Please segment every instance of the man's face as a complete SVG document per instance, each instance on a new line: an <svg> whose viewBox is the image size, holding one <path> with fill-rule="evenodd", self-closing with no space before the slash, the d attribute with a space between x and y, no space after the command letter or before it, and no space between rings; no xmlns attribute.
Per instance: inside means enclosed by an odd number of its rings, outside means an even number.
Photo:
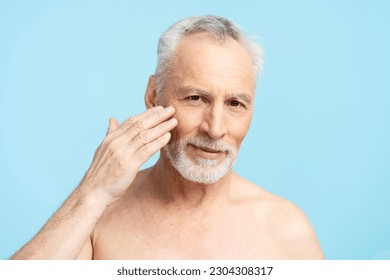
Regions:
<svg viewBox="0 0 390 280"><path fill-rule="evenodd" d="M236 159L237 153L250 125L254 102L255 80L252 63L245 49L235 41L230 39L223 43L215 41L205 34L197 34L185 38L179 43L173 64L171 73L166 84L164 93L158 97L158 103L175 107L176 112L174 116L178 121L178 125L172 132L171 142L162 150L174 166L184 178L198 183L211 184L216 182L226 174Z"/></svg>

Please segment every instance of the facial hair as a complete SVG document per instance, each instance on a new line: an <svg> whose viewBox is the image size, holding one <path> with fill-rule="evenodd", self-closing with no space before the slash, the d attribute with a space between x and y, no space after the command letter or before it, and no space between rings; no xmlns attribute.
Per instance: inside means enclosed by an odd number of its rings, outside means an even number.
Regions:
<svg viewBox="0 0 390 280"><path fill-rule="evenodd" d="M181 139L180 140L170 143L163 147L164 150L171 163L175 168L186 180L198 183L207 184L213 184L220 180L231 168L237 157L237 152L235 148L220 141L216 141L207 137L197 137L193 138ZM187 155L186 150L189 145L193 145L197 148L201 148L225 153L227 155L222 159L207 159L200 157L192 159Z"/></svg>

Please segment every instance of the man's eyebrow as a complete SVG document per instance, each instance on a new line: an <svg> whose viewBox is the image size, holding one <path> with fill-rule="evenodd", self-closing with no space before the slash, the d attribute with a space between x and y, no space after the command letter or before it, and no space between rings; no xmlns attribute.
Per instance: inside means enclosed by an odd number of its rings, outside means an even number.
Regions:
<svg viewBox="0 0 390 280"><path fill-rule="evenodd" d="M186 94L191 93L198 94L206 96L211 96L213 95L209 92L200 88L195 87L191 86L183 86L185 87L180 87L178 91L179 91L180 94Z"/></svg>

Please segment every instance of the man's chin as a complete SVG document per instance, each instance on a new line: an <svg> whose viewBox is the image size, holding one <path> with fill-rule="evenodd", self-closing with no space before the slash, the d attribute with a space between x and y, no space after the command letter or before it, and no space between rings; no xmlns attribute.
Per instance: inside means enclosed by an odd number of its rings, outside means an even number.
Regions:
<svg viewBox="0 0 390 280"><path fill-rule="evenodd" d="M195 149L198 147L192 145L179 145L175 147L169 144L162 149L162 154L167 158L171 164L184 179L190 182L207 185L211 185L216 183L223 179L231 170L231 168L236 158L234 153L212 151L205 149L201 151ZM189 146L194 146L189 148Z"/></svg>
<svg viewBox="0 0 390 280"><path fill-rule="evenodd" d="M211 178L204 178L192 176L190 177L186 177L182 174L179 172L182 178L186 181L197 184L202 185L210 186L216 184L221 181L225 176L226 174L220 178L215 178L217 179Z"/></svg>
<svg viewBox="0 0 390 280"><path fill-rule="evenodd" d="M172 164L175 168L180 174L183 178L191 182L202 184L209 185L215 184L228 174L231 169L231 167L227 165L227 163L217 160L213 160L197 159L198 163L197 164L193 163L190 159L186 159L187 162L172 162Z"/></svg>

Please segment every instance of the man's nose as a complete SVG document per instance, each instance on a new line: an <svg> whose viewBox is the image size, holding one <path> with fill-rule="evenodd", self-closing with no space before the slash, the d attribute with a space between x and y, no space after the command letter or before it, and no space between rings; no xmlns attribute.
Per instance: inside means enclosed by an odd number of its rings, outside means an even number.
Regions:
<svg viewBox="0 0 390 280"><path fill-rule="evenodd" d="M223 105L220 105L216 104L207 108L204 113L202 123L200 128L202 132L204 132L208 134L212 139L217 140L223 138L227 132L227 122L225 113L226 113L224 108Z"/></svg>

